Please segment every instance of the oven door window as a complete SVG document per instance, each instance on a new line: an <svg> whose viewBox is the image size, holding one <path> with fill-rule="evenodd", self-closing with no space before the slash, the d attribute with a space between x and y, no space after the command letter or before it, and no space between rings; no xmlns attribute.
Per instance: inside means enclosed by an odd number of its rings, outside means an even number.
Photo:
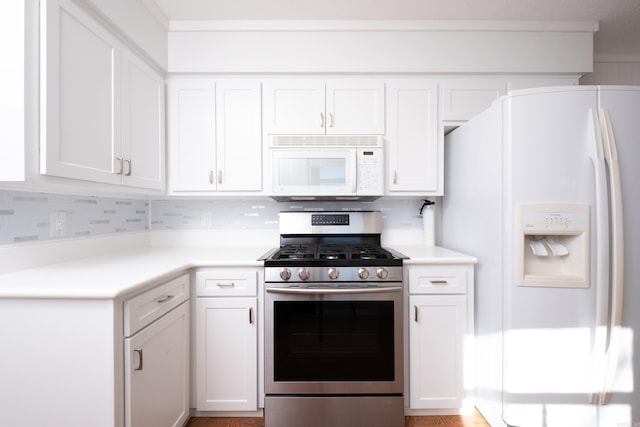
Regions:
<svg viewBox="0 0 640 427"><path fill-rule="evenodd" d="M394 381L394 301L274 301L274 381Z"/></svg>

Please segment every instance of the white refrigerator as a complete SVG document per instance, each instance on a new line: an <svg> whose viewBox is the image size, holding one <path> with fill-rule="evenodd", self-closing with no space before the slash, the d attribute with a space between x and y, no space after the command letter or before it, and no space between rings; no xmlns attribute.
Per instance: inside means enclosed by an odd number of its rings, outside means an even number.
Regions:
<svg viewBox="0 0 640 427"><path fill-rule="evenodd" d="M612 87L578 86L515 91L498 100L489 108L445 137L445 187L442 212L442 245L478 257L475 275L475 404L491 426L546 427L640 427L640 201L640 87Z"/></svg>

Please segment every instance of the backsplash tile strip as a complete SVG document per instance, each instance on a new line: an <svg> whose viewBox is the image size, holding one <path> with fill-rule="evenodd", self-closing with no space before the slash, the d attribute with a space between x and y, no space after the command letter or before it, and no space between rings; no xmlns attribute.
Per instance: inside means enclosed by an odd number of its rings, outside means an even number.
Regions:
<svg viewBox="0 0 640 427"><path fill-rule="evenodd" d="M0 190L0 245L27 242L41 242L54 239L82 237L153 230L279 230L279 211L312 211L381 210L385 228L422 230L422 222L418 212L422 203L421 199L381 199L371 202L279 202L269 199L250 200L173 199L146 200L87 196L80 196ZM66 221L64 235L59 237L51 237L51 213L64 213Z"/></svg>
<svg viewBox="0 0 640 427"><path fill-rule="evenodd" d="M46 241L56 239L103 235L115 233L144 231L149 229L149 202L145 200L103 197L68 195L0 190L0 245L17 243ZM51 237L51 213L64 213L65 219L64 235L55 237Z"/></svg>
<svg viewBox="0 0 640 427"><path fill-rule="evenodd" d="M382 210L384 227L422 230L422 222L418 212L422 204L422 200L416 199L381 199L371 202L277 202L270 199L264 200L168 200L151 200L152 206L150 220L151 230L205 230L210 229L277 230L279 226L278 216L280 211L317 211Z"/></svg>

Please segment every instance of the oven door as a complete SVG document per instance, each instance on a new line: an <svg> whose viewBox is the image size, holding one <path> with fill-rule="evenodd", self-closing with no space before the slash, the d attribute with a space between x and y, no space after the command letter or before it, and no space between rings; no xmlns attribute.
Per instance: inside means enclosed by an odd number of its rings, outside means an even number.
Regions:
<svg viewBox="0 0 640 427"><path fill-rule="evenodd" d="M289 394L325 395L330 394L403 394L403 320L402 287L398 285L379 288L351 289L269 288L265 289L265 391L266 395Z"/></svg>

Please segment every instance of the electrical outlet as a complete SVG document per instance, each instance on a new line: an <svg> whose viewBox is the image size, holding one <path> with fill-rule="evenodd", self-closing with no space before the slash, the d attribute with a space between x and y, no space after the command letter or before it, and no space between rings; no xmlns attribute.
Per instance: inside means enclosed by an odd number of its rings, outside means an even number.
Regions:
<svg viewBox="0 0 640 427"><path fill-rule="evenodd" d="M66 234L66 212L62 211L56 211L50 213L50 237L64 237Z"/></svg>
<svg viewBox="0 0 640 427"><path fill-rule="evenodd" d="M211 211L204 211L202 217L202 221L204 226L208 228L210 228L212 225L213 220Z"/></svg>

